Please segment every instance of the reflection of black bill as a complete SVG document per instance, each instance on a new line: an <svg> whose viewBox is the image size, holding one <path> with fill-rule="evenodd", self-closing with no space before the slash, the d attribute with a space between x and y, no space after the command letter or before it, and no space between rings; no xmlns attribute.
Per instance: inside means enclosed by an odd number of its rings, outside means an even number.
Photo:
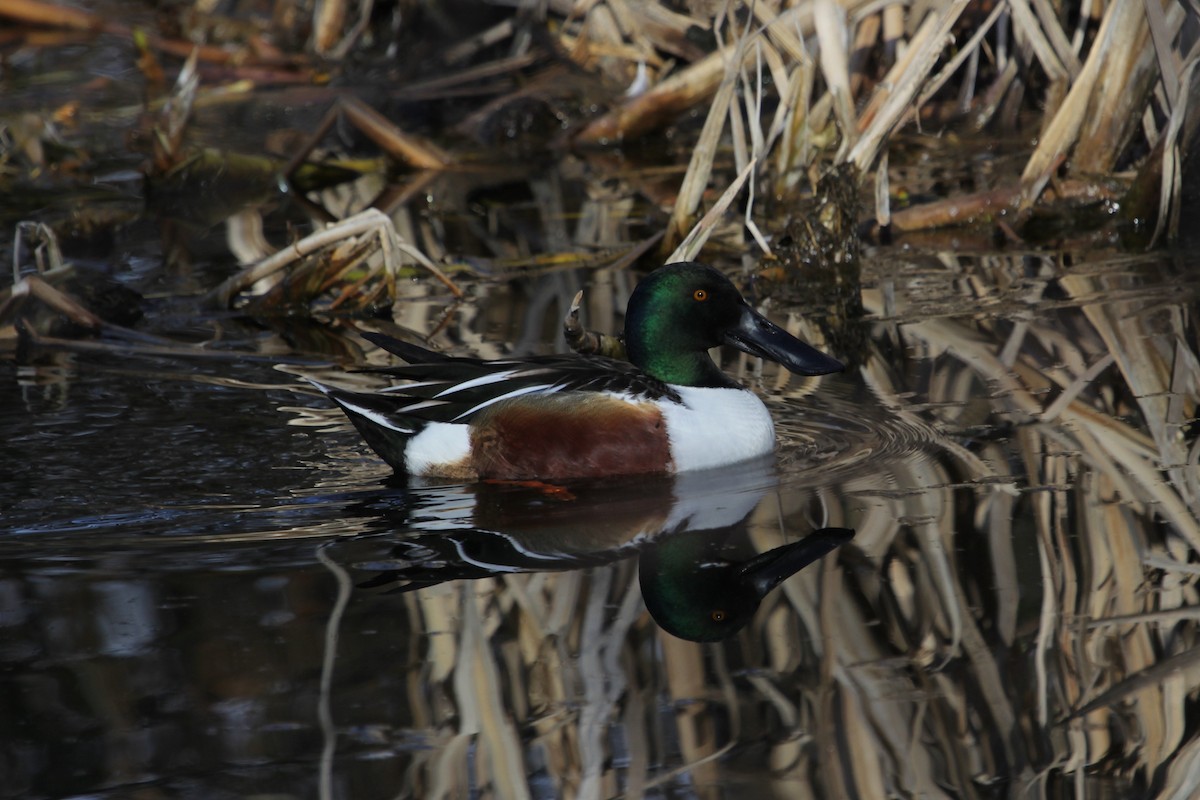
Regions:
<svg viewBox="0 0 1200 800"><path fill-rule="evenodd" d="M744 563L739 570L744 577L749 580L758 592L760 599L784 580L852 539L855 532L850 529L830 527L818 530L799 541L770 550Z"/></svg>
<svg viewBox="0 0 1200 800"><path fill-rule="evenodd" d="M800 340L756 312L747 304L737 326L726 331L723 338L725 343L749 354L777 362L792 372L803 375L819 375L842 371L845 367L842 363Z"/></svg>

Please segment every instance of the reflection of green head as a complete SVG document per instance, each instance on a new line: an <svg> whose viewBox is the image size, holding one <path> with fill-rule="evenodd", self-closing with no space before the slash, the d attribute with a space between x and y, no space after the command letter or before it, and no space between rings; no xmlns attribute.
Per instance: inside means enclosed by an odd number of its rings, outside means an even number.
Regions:
<svg viewBox="0 0 1200 800"><path fill-rule="evenodd" d="M640 584L648 610L662 628L676 637L694 641L717 641L733 635L749 621L767 593L785 579L852 538L855 532L842 528L824 528L799 541L779 547L745 561L733 561L721 552L723 542L732 529L684 533L664 537L645 549L640 556Z"/></svg>

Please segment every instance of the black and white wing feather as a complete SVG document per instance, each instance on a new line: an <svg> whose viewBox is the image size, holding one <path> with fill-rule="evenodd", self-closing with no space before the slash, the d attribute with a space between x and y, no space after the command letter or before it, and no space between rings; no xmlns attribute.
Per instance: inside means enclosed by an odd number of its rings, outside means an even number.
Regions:
<svg viewBox="0 0 1200 800"><path fill-rule="evenodd" d="M628 362L601 357L573 355L556 355L494 360L448 356L377 333L363 333L364 337L406 361L406 365L368 370L406 381L370 394L336 391L339 400L351 400L359 410L368 409L373 416L389 419L391 428L420 427L417 421L469 423L472 417L495 403L525 395L564 392L612 392L646 400L679 400L678 394L667 384L650 377ZM407 426L402 423L403 417L411 420Z"/></svg>

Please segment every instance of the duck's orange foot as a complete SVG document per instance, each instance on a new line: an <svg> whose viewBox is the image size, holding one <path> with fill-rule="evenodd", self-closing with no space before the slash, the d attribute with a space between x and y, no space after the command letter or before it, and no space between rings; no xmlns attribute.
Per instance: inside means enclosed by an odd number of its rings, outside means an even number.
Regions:
<svg viewBox="0 0 1200 800"><path fill-rule="evenodd" d="M568 501L576 499L574 494L564 486L557 485L535 480L486 479L482 482L493 485L510 486L533 489L540 492L548 497L564 501Z"/></svg>

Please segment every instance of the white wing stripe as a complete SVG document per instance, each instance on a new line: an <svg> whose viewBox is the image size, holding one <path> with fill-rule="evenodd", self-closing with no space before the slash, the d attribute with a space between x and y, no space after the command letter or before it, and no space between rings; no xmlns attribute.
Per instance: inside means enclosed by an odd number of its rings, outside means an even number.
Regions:
<svg viewBox="0 0 1200 800"><path fill-rule="evenodd" d="M381 426L390 430L405 434L411 434L415 432L415 428L411 427L401 427L394 421L385 415L371 409L358 405L343 398L338 398L340 404L347 408Z"/></svg>
<svg viewBox="0 0 1200 800"><path fill-rule="evenodd" d="M448 401L432 400L424 400L398 409L398 413L409 413L427 408L436 407L446 405Z"/></svg>
<svg viewBox="0 0 1200 800"><path fill-rule="evenodd" d="M556 385L540 384L538 385L526 386L492 398L480 403L458 415L454 420L460 420L490 405L500 401L519 396L532 393L548 393L558 391L561 387Z"/></svg>
<svg viewBox="0 0 1200 800"><path fill-rule="evenodd" d="M453 385L435 395L435 397L441 397L445 395L506 380L519 371L514 369L484 375L459 383Z"/></svg>

